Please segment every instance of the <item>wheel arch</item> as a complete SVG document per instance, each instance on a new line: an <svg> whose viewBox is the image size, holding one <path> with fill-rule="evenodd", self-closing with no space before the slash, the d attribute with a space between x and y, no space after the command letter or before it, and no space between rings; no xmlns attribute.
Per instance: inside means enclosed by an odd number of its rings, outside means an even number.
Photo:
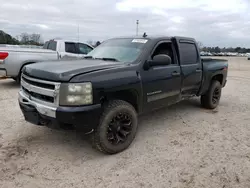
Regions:
<svg viewBox="0 0 250 188"><path fill-rule="evenodd" d="M123 100L131 104L135 109L137 113L141 111L140 107L139 96L138 92L134 89L128 89L124 90L121 90L113 92L107 92L102 94L101 99L101 103L104 104L108 102L108 101L117 100Z"/></svg>
<svg viewBox="0 0 250 188"><path fill-rule="evenodd" d="M34 61L29 61L22 63L22 64L19 70L18 74L16 78L16 82L20 83L21 79L21 76L22 70L24 67L24 66L35 63Z"/></svg>
<svg viewBox="0 0 250 188"><path fill-rule="evenodd" d="M222 85L224 76L222 75L224 74L217 74L213 76L210 82L211 85L212 81L216 80L220 82L221 86Z"/></svg>

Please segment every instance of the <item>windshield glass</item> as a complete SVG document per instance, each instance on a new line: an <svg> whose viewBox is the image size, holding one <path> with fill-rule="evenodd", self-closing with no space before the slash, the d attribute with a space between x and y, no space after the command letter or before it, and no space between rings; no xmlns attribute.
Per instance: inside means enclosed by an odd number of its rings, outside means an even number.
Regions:
<svg viewBox="0 0 250 188"><path fill-rule="evenodd" d="M120 62L132 62L136 60L139 56L141 53L144 46L147 42L149 40L145 39L134 39L130 38L132 39L112 39L108 40L101 44L96 48L86 55L95 58L103 58L114 59Z"/></svg>

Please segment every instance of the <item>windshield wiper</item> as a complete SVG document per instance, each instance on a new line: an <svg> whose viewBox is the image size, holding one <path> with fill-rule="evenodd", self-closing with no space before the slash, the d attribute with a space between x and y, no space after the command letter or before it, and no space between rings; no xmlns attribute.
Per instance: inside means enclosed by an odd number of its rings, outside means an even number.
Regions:
<svg viewBox="0 0 250 188"><path fill-rule="evenodd" d="M94 59L98 59L106 61L113 61L118 62L120 61L114 58L104 57L102 58L96 58Z"/></svg>
<svg viewBox="0 0 250 188"><path fill-rule="evenodd" d="M83 58L89 59L93 59L93 57L91 56L86 56Z"/></svg>
<svg viewBox="0 0 250 188"><path fill-rule="evenodd" d="M95 59L107 61L113 61L118 62L120 61L114 58L105 57L101 58L96 58L92 56L86 56L83 58L88 59Z"/></svg>

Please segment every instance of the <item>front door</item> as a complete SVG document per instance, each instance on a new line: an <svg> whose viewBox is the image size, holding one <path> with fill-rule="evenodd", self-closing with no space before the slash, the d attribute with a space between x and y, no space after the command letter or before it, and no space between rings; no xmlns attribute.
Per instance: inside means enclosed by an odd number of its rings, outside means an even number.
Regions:
<svg viewBox="0 0 250 188"><path fill-rule="evenodd" d="M156 45L155 49L150 57L151 59L155 55L159 54L163 54L165 53L171 57L172 61L171 65L159 66L152 67L148 70L141 71L141 75L143 90L143 94L144 106L143 111L150 111L153 109L160 108L172 104L176 102L180 99L181 81L181 72L180 67L177 62L177 59L172 46L171 42L165 42L161 42Z"/></svg>

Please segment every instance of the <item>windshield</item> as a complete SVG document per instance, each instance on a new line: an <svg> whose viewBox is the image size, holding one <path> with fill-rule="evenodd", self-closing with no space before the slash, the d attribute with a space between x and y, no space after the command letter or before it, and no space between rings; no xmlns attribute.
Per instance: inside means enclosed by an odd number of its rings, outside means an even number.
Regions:
<svg viewBox="0 0 250 188"><path fill-rule="evenodd" d="M148 40L146 39L134 39L130 38L132 39L112 39L108 40L101 44L96 48L89 53L88 52L87 56L91 56L92 58L103 59L114 59L120 62L132 62L136 60L139 56L141 53L144 46Z"/></svg>

